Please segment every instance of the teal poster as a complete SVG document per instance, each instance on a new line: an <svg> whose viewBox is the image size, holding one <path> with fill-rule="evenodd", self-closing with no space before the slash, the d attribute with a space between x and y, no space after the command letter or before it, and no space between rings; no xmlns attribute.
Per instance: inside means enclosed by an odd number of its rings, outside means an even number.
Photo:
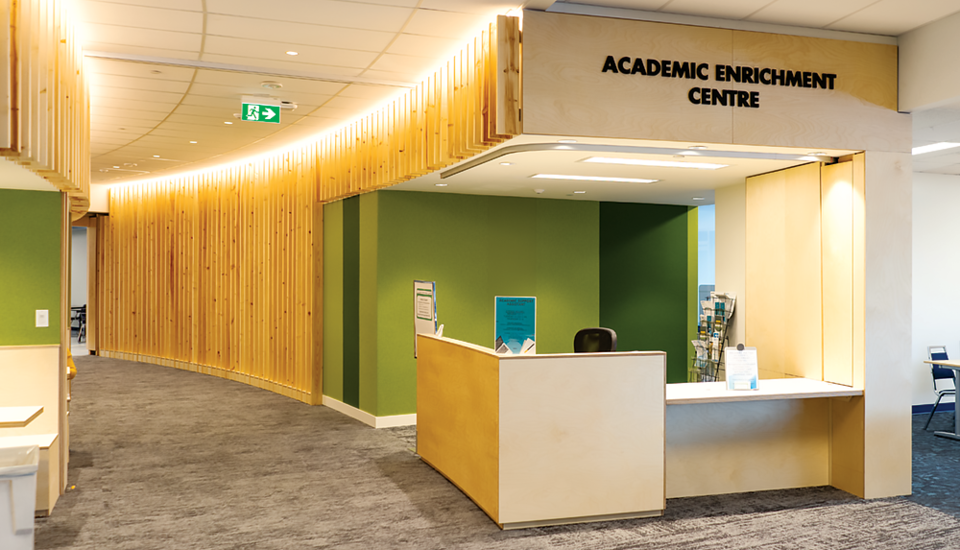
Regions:
<svg viewBox="0 0 960 550"><path fill-rule="evenodd" d="M514 354L527 353L535 353L536 329L536 297L508 297L496 296L495 301L495 343L494 348L497 353L510 353Z"/></svg>

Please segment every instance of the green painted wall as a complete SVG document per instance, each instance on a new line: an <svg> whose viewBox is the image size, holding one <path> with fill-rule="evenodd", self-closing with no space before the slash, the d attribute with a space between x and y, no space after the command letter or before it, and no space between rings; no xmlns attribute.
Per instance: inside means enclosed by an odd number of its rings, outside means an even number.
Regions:
<svg viewBox="0 0 960 550"><path fill-rule="evenodd" d="M600 321L602 326L614 329L618 334L618 350L661 350L667 352L667 383L687 381L687 366L693 349L689 341L692 337L691 315L696 316L696 209L684 206L618 203L600 203ZM694 282L691 288L691 272Z"/></svg>
<svg viewBox="0 0 960 550"><path fill-rule="evenodd" d="M343 402L343 342L344 338L343 327L343 282L344 272L343 261L344 245L343 208L344 200L323 205L323 369L323 394Z"/></svg>
<svg viewBox="0 0 960 550"><path fill-rule="evenodd" d="M572 352L573 335L582 327L595 326L599 320L599 204L589 202L392 191L379 192L378 287L378 332L377 415L407 414L416 411L416 362L413 356L413 280L425 280L437 282L438 319L445 327L443 335L492 348L495 295L537 296L537 352L542 353Z"/></svg>
<svg viewBox="0 0 960 550"><path fill-rule="evenodd" d="M413 356L413 280L437 281L439 322L445 325L444 335L492 348L495 295L534 296L538 298L538 353L571 352L575 331L588 326L608 326L618 331L619 350L658 349L668 352L668 381L686 381L690 339L695 336L696 311L697 239L696 210L688 207L607 203L393 191L377 191L324 206L324 394L379 417L416 412L416 362Z"/></svg>
<svg viewBox="0 0 960 550"><path fill-rule="evenodd" d="M48 345L60 343L60 283L61 193L53 192L0 189L0 301L3 311L0 315L0 345ZM46 328L35 328L35 311L39 309L49 309L50 326Z"/></svg>

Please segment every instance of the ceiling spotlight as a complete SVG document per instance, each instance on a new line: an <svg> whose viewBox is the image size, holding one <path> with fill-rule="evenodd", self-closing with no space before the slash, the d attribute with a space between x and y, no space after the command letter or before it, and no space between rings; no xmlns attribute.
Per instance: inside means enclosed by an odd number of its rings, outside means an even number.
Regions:
<svg viewBox="0 0 960 550"><path fill-rule="evenodd" d="M537 194L543 194L545 191L545 189L534 189L534 192Z"/></svg>
<svg viewBox="0 0 960 550"><path fill-rule="evenodd" d="M438 187L445 187L449 185L445 183L438 183L434 185Z"/></svg>
<svg viewBox="0 0 960 550"><path fill-rule="evenodd" d="M561 139L556 141L559 143L577 143L577 140L573 139Z"/></svg>
<svg viewBox="0 0 960 550"><path fill-rule="evenodd" d="M707 149L707 146L699 145L695 145L693 146L689 146L688 149L695 150L703 150Z"/></svg>
<svg viewBox="0 0 960 550"><path fill-rule="evenodd" d="M119 166L113 166L114 169L118 169L121 167Z"/></svg>
<svg viewBox="0 0 960 550"><path fill-rule="evenodd" d="M199 142L195 141L190 141L191 144L196 144Z"/></svg>
<svg viewBox="0 0 960 550"><path fill-rule="evenodd" d="M574 191L574 194L584 194L587 192L585 191L579 190L581 191Z"/></svg>
<svg viewBox="0 0 960 550"><path fill-rule="evenodd" d="M693 197L692 200L697 201L702 201L706 199L703 197Z"/></svg>
<svg viewBox="0 0 960 550"><path fill-rule="evenodd" d="M153 155L154 158L160 158L160 155Z"/></svg>
<svg viewBox="0 0 960 550"><path fill-rule="evenodd" d="M508 162L501 162L500 165L503 166L509 166L513 164L514 163Z"/></svg>
<svg viewBox="0 0 960 550"><path fill-rule="evenodd" d="M228 125L232 125L234 123L231 121L224 121L224 124Z"/></svg>
<svg viewBox="0 0 960 550"><path fill-rule="evenodd" d="M290 56L295 56L299 55L299 53L295 51L286 51L285 53Z"/></svg>
<svg viewBox="0 0 960 550"><path fill-rule="evenodd" d="M268 89L279 89L283 87L281 83L273 81L265 81L261 83L261 87ZM287 52L288 54L291 52Z"/></svg>

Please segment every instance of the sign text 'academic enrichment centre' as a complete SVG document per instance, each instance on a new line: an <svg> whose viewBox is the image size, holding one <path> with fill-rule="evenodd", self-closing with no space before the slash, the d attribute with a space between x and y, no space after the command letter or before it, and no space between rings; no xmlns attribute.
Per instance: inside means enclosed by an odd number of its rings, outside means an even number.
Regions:
<svg viewBox="0 0 960 550"><path fill-rule="evenodd" d="M712 75L716 82L731 82L777 86L834 90L836 74L719 64L714 64ZM710 64L703 63L623 57L616 59L612 56L607 56L602 71L628 75L657 76L668 78L680 78L707 81L711 78ZM760 108L760 92L700 87L692 87L687 94L690 102L699 105L715 105L750 108Z"/></svg>

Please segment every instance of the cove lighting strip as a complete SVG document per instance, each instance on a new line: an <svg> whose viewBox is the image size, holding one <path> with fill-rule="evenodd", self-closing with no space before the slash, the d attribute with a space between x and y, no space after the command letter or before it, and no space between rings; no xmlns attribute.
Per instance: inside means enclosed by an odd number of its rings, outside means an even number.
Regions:
<svg viewBox="0 0 960 550"><path fill-rule="evenodd" d="M913 148L912 155L919 155L953 148L960 147L960 143L946 142L942 142Z"/></svg>
<svg viewBox="0 0 960 550"><path fill-rule="evenodd" d="M531 178L542 179L569 180L582 181L595 181L610 182L633 183L653 183L659 181L654 179L627 178L617 177L582 176L574 175L540 174L534 174Z"/></svg>
<svg viewBox="0 0 960 550"><path fill-rule="evenodd" d="M729 166L723 164L675 161L636 159L604 157L589 157L582 162L605 164L626 165L657 167L684 168L707 170L714 170Z"/></svg>

